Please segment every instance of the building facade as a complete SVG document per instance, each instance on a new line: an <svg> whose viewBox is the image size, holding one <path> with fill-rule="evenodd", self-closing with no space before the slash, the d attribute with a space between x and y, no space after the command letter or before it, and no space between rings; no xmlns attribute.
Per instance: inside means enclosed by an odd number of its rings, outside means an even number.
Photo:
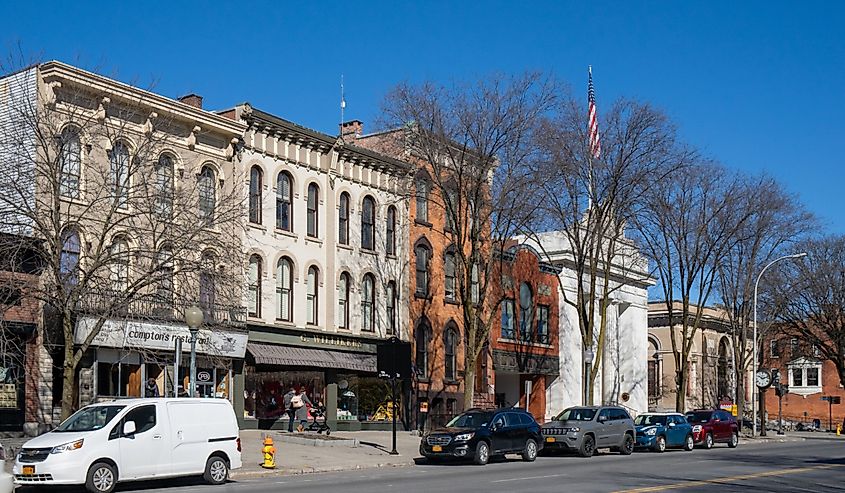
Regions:
<svg viewBox="0 0 845 493"><path fill-rule="evenodd" d="M683 412L691 409L724 407L728 409L735 403L736 389L735 364L731 328L725 312L719 308L705 307L689 354L689 377L684 391L686 396L686 409L677 410ZM677 391L676 378L676 361L672 344L673 325L678 348L681 348L681 302L674 302L673 319L670 323L665 301L649 302L648 324L648 375L649 409L655 411L675 411ZM750 408L751 388L751 372L745 372L745 404Z"/></svg>
<svg viewBox="0 0 845 493"><path fill-rule="evenodd" d="M249 353L243 376L243 390L235 403L245 427L281 426L286 419L280 397L291 387L304 387L310 398L325 405L330 424L345 429L373 426L389 397L387 382L377 378L376 345L393 336L408 341L408 211L404 191L409 165L340 139L300 126L245 104L223 113L247 125L240 162L248 198L245 237L246 304L249 329Z"/></svg>

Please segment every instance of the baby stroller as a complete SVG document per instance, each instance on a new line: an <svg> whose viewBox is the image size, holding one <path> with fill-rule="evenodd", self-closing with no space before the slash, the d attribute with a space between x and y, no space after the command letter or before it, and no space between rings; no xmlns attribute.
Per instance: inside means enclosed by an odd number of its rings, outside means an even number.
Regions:
<svg viewBox="0 0 845 493"><path fill-rule="evenodd" d="M326 410L324 406L315 406L310 409L309 412L312 417L312 421L305 430L313 432L314 430L320 435L324 430L329 437L331 430L327 423Z"/></svg>

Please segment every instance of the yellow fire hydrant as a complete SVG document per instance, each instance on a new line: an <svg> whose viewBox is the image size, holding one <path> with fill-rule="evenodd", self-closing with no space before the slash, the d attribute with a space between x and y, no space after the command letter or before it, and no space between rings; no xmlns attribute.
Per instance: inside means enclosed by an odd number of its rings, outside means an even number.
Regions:
<svg viewBox="0 0 845 493"><path fill-rule="evenodd" d="M264 459L261 465L263 468L272 469L276 467L275 458L276 448L274 447L273 440L270 436L266 436L264 440L264 446L262 450Z"/></svg>
<svg viewBox="0 0 845 493"><path fill-rule="evenodd" d="M840 436L842 431L842 424L838 424L836 430L836 436Z"/></svg>

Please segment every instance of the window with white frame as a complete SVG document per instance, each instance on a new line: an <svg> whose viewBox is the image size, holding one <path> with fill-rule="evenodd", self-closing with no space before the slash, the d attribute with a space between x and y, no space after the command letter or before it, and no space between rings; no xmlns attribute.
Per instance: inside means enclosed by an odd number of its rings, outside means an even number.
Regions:
<svg viewBox="0 0 845 493"><path fill-rule="evenodd" d="M79 190L81 170L81 149L79 133L77 129L69 127L62 131L60 140L61 150L61 165L60 188L60 194L66 197L75 198L79 198Z"/></svg>
<svg viewBox="0 0 845 493"><path fill-rule="evenodd" d="M773 339L771 340L770 341L770 354L771 358L779 358L780 356L780 349L779 342L777 339Z"/></svg>
<svg viewBox="0 0 845 493"><path fill-rule="evenodd" d="M821 380L822 374L822 362L808 358L799 358L788 365L788 383L790 387L790 392L793 393L805 395L822 392Z"/></svg>

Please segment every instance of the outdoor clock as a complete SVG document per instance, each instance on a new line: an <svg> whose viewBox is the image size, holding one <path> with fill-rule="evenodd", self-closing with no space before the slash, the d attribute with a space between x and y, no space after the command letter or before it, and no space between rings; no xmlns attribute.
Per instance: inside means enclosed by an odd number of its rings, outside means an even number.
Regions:
<svg viewBox="0 0 845 493"><path fill-rule="evenodd" d="M766 370L759 370L756 374L755 379L755 383L760 389L764 389L770 386L772 382L772 378L770 372Z"/></svg>

